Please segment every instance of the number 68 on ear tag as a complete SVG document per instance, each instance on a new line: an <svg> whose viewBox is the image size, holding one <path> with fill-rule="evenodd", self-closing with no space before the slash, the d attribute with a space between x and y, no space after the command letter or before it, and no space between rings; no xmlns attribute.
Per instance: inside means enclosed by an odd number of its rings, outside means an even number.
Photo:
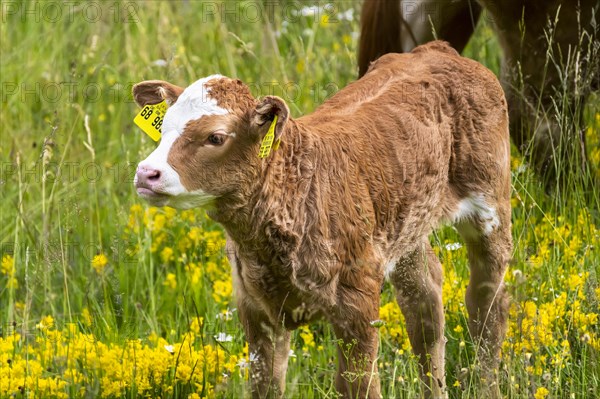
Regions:
<svg viewBox="0 0 600 399"><path fill-rule="evenodd" d="M155 141L159 140L161 136L161 129L165 113L166 113L167 107L166 100L159 103L152 105L149 104L144 106L140 112L134 117L134 123Z"/></svg>

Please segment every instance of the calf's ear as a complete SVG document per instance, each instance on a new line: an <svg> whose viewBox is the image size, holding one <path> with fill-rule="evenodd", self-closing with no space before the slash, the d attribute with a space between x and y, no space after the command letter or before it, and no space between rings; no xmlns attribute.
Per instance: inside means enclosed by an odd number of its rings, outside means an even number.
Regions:
<svg viewBox="0 0 600 399"><path fill-rule="evenodd" d="M275 139L279 139L283 133L283 129L289 117L289 109L284 100L276 96L266 96L259 101L252 114L251 123L256 126L264 137L276 115L277 117L277 122L275 126Z"/></svg>
<svg viewBox="0 0 600 399"><path fill-rule="evenodd" d="M141 107L143 107L148 104L156 104L165 100L169 106L176 102L178 98L184 89L180 87L164 81L156 80L150 80L141 82L133 86L133 97L136 103Z"/></svg>

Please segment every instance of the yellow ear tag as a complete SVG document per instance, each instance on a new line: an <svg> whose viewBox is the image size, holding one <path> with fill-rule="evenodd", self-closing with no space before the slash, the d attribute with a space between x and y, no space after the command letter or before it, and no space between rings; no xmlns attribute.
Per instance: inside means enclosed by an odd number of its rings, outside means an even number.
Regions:
<svg viewBox="0 0 600 399"><path fill-rule="evenodd" d="M144 131L149 136L155 141L159 140L161 136L161 129L165 113L168 107L165 100L161 102L153 105L148 104L144 106L140 112L134 117L134 123Z"/></svg>
<svg viewBox="0 0 600 399"><path fill-rule="evenodd" d="M266 158L270 153L272 148L277 149L279 145L280 140L278 139L273 146L275 136L274 132L278 117L276 114L271 124L267 133L263 139L261 146L259 150L259 155L258 153L259 158Z"/></svg>
<svg viewBox="0 0 600 399"><path fill-rule="evenodd" d="M281 142L281 138L278 138L275 142L273 146L273 151L277 151L279 148Z"/></svg>

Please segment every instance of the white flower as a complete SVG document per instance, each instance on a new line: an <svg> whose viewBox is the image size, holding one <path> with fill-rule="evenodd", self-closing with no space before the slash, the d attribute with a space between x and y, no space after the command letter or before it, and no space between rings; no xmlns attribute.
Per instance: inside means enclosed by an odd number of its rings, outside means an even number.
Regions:
<svg viewBox="0 0 600 399"><path fill-rule="evenodd" d="M237 311L236 310L235 308L231 310L229 308L216 315L216 318L220 320L230 321L233 317L233 312Z"/></svg>
<svg viewBox="0 0 600 399"><path fill-rule="evenodd" d="M248 367L250 364L246 358L242 358L238 361L237 365L240 369L244 369Z"/></svg>
<svg viewBox="0 0 600 399"><path fill-rule="evenodd" d="M164 348L170 353L174 353L174 346L172 345L164 345Z"/></svg>
<svg viewBox="0 0 600 399"><path fill-rule="evenodd" d="M522 271L518 269L515 269L512 274L515 279L515 282L518 284L524 283L526 279Z"/></svg>
<svg viewBox="0 0 600 399"><path fill-rule="evenodd" d="M319 11L319 7L315 5L311 6L304 7L298 11L295 12L296 15L300 15L305 17L317 15Z"/></svg>
<svg viewBox="0 0 600 399"><path fill-rule="evenodd" d="M254 362L258 360L259 359L259 355L255 352L251 352L249 358L250 362Z"/></svg>
<svg viewBox="0 0 600 399"><path fill-rule="evenodd" d="M338 20L342 21L346 20L349 21L353 21L354 15L354 9L351 8L344 12L338 13L337 16Z"/></svg>
<svg viewBox="0 0 600 399"><path fill-rule="evenodd" d="M385 325L385 322L382 320L378 320L380 319L372 321L371 320L370 324L372 327L379 328Z"/></svg>
<svg viewBox="0 0 600 399"><path fill-rule="evenodd" d="M455 243L450 243L445 245L446 250L450 251L454 251L459 249L462 248L462 244L457 242Z"/></svg>
<svg viewBox="0 0 600 399"><path fill-rule="evenodd" d="M221 332L214 336L214 337L217 342L231 342L233 339L233 337L223 332Z"/></svg>
<svg viewBox="0 0 600 399"><path fill-rule="evenodd" d="M318 17L322 15L331 15L335 9L333 4L329 3L321 7L317 5L306 6L298 10L293 10L291 14L297 16L310 17Z"/></svg>
<svg viewBox="0 0 600 399"><path fill-rule="evenodd" d="M250 359L242 358L238 361L237 366L243 369L248 368L251 363L255 362L259 359L259 355L254 352L251 352L249 358Z"/></svg>
<svg viewBox="0 0 600 399"><path fill-rule="evenodd" d="M152 62L153 67L154 66L161 67L166 67L168 64L166 60L162 59L158 59Z"/></svg>
<svg viewBox="0 0 600 399"><path fill-rule="evenodd" d="M312 33L314 33L312 29L308 28L307 28L303 30L302 35L305 36L310 36L314 34Z"/></svg>
<svg viewBox="0 0 600 399"><path fill-rule="evenodd" d="M289 358L290 357L296 358L297 357L294 352L293 350L290 350L288 356L289 354Z"/></svg>

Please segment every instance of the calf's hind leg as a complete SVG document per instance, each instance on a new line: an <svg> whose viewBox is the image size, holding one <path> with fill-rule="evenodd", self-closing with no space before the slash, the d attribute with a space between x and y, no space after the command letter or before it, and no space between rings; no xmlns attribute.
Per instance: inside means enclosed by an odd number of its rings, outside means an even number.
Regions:
<svg viewBox="0 0 600 399"><path fill-rule="evenodd" d="M497 398L501 397L498 387L497 371L500 360L500 351L507 328L508 308L508 297L504 287L503 280L511 254L512 246L510 212L510 204L500 204L498 211L490 206L466 220L462 221L456 225L467 246L470 270L470 279L466 294L466 304L469 315L469 329L477 348L477 352L481 371L481 378L480 385L483 390L484 397Z"/></svg>
<svg viewBox="0 0 600 399"><path fill-rule="evenodd" d="M447 397L444 373L444 353L445 349L443 305L442 300L442 281L443 275L440 262L433 251L429 242L426 237L417 250L402 258L396 264L395 269L390 275L390 279L396 290L397 299L406 321L406 325L413 352L418 356L421 367L421 377L425 385L425 397L437 399Z"/></svg>

